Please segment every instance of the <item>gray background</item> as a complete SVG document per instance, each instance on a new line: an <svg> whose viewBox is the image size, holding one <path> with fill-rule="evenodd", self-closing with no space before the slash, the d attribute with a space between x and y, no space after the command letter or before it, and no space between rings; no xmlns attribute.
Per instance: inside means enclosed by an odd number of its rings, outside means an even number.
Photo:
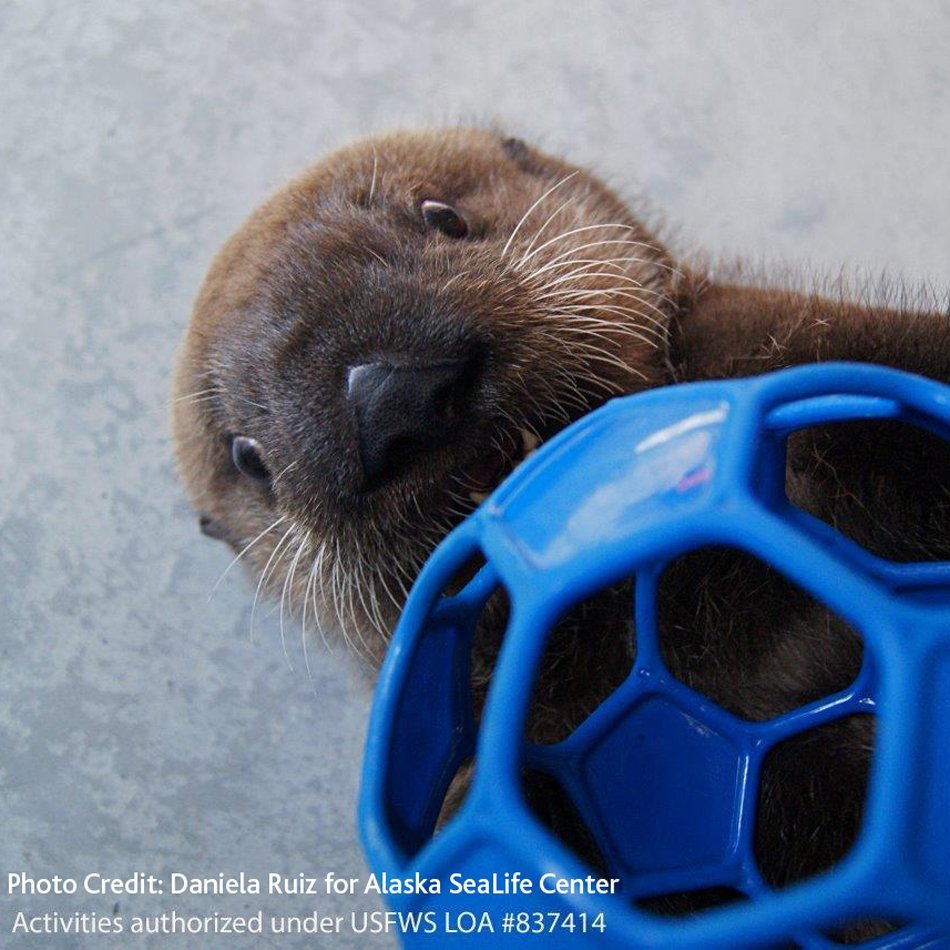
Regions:
<svg viewBox="0 0 950 950"><path fill-rule="evenodd" d="M209 601L209 592L230 559L226 549L201 538L179 488L170 454L166 403L170 365L194 294L214 249L258 200L321 151L359 135L403 125L491 119L598 169L627 196L644 195L681 249L786 262L818 272L896 272L946 285L950 276L950 6L945 2L631 2L547 3L374 0L166 3L114 0L91 3L0 3L0 381L0 873L22 868L36 875L146 872L364 874L353 818L368 691L344 657L319 655L312 685L293 651L294 670L284 660L275 616L260 616L255 640L249 637L250 584L233 571ZM291 914L313 909L313 899L155 899L121 898L120 914L255 909ZM113 899L0 899L0 934L8 932L12 909L111 912ZM72 938L13 940L0 936L2 946L120 946L134 941ZM370 898L323 900L320 909L341 912L378 906ZM135 942L135 946L203 945L183 938ZM339 937L324 946L369 946L365 938ZM310 941L274 938L273 946L305 946ZM207 945L255 945L224 937Z"/></svg>

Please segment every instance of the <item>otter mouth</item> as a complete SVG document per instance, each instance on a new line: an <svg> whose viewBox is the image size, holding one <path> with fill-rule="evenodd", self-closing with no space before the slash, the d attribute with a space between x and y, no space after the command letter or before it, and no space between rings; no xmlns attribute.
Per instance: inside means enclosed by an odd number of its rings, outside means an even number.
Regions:
<svg viewBox="0 0 950 950"><path fill-rule="evenodd" d="M474 503L479 504L484 502L494 489L526 459L534 453L541 443L541 437L525 428L512 429L505 430L495 437L490 444L464 472L461 479L461 488Z"/></svg>

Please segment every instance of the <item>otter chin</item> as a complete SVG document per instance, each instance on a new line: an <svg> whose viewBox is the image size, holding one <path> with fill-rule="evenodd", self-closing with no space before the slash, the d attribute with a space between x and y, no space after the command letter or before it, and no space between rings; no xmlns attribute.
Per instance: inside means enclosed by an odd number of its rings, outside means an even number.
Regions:
<svg viewBox="0 0 950 950"><path fill-rule="evenodd" d="M675 270L668 253L608 188L584 171L497 133L465 129L398 134L354 144L325 158L260 207L222 249L202 286L179 360L175 382L174 433L181 470L206 534L226 540L270 592L278 592L323 631L335 631L376 663L409 584L436 543L543 440L611 397L663 381Z"/></svg>
<svg viewBox="0 0 950 950"><path fill-rule="evenodd" d="M784 288L750 276L726 278L676 259L610 189L588 172L503 134L476 128L396 133L356 143L328 156L264 203L220 250L197 298L176 371L173 426L180 468L205 533L228 542L262 590L278 596L307 629L342 638L373 667L379 663L409 586L434 546L530 453L566 425L615 396L675 382L747 375L819 360L869 360L950 382L950 313L933 293L855 296ZM668 565L657 604L664 661L675 676L735 715L763 721L846 688L864 662L860 634L770 567L736 551L704 548ZM859 421L797 433L789 440L786 483L789 500L879 556L899 561L950 560L950 447L935 436L897 423ZM843 719L783 743L764 762L756 811L756 854L764 880L778 887L814 874L840 860L858 837L874 741L873 715ZM630 670L635 646L628 586L619 585L568 613L552 633L526 729L531 741L556 741L570 732ZM476 636L472 686L478 710L505 625L505 605L490 603ZM525 790L533 811L595 865L570 814L541 778ZM690 895L665 895L652 908L669 914L699 909ZM859 923L843 936L852 941L888 929L888 923Z"/></svg>

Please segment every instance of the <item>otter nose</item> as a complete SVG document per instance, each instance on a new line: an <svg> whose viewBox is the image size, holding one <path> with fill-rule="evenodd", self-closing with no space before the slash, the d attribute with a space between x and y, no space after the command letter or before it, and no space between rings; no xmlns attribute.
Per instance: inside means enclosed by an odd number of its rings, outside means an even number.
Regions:
<svg viewBox="0 0 950 950"><path fill-rule="evenodd" d="M453 360L422 365L398 366L383 362L373 362L350 367L347 378L347 398L354 411L357 438L364 479L363 489L368 490L393 477L413 458L446 443L456 434L461 416L474 381L474 367L470 360Z"/></svg>

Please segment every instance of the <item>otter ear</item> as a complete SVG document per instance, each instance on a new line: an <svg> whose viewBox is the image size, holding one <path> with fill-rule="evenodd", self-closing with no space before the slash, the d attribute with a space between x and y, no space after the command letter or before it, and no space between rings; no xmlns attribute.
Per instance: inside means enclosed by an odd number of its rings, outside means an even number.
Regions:
<svg viewBox="0 0 950 950"><path fill-rule="evenodd" d="M556 172L553 164L540 152L527 145L522 139L516 137L504 136L501 139L501 146L504 153L519 169L527 174L537 177L548 177Z"/></svg>
<svg viewBox="0 0 950 950"><path fill-rule="evenodd" d="M226 530L222 524L214 519L206 513L200 513L199 520L199 526L202 533L215 540L228 541L228 535Z"/></svg>

